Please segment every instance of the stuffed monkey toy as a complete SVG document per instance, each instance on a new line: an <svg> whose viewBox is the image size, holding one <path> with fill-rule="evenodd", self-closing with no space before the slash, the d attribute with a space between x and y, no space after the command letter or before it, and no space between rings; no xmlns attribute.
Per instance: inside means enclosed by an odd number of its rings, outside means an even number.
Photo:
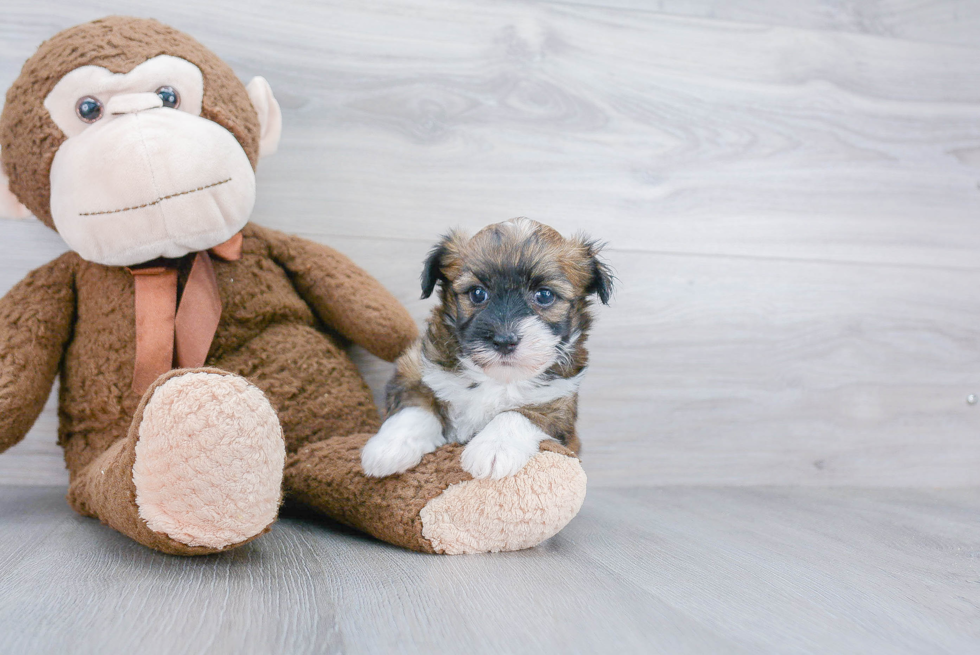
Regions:
<svg viewBox="0 0 980 655"><path fill-rule="evenodd" d="M60 234L71 250L31 273L0 300L0 452L21 440L32 426L60 374L59 439L70 474L68 502L75 509L158 551L181 555L208 554L237 547L270 530L284 495L390 543L424 552L457 553L511 550L533 546L556 533L576 514L584 498L585 478L575 454L550 441L517 475L502 479L474 479L460 467L460 445L442 447L409 472L380 479L364 476L359 452L380 423L369 389L344 349L350 342L392 362L418 335L404 307L373 278L331 248L249 223L254 200L256 162L277 148L282 118L268 84L261 77L244 86L225 63L189 36L152 20L112 17L64 30L40 46L8 92L0 123L0 211L10 217L33 216Z"/></svg>

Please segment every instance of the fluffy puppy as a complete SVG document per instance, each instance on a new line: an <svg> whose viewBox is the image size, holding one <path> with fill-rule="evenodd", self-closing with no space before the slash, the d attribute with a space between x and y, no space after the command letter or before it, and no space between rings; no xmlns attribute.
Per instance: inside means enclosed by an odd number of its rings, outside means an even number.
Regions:
<svg viewBox="0 0 980 655"><path fill-rule="evenodd" d="M362 467L369 476L382 477L406 471L418 464L424 455L449 442L466 443L461 466L476 478L500 478L517 473L538 450L541 440L553 438L577 453L580 444L575 431L578 389L587 364L586 339L592 320L589 308L593 294L608 304L613 280L607 265L598 258L599 245L583 236L567 239L551 228L523 217L486 227L470 239L457 231L449 234L429 253L422 275L422 298L429 297L439 282L441 303L434 308L425 334L396 361L396 373L387 386L386 421L362 450Z"/></svg>

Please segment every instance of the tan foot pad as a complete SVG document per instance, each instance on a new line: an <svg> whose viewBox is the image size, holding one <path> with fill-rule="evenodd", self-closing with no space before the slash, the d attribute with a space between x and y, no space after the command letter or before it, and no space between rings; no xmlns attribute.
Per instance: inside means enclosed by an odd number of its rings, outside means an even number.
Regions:
<svg viewBox="0 0 980 655"><path fill-rule="evenodd" d="M171 378L156 389L146 406L140 423L133 472L139 514L149 528L187 545L221 548L242 542L260 533L275 520L280 501L285 448L277 415L262 392L239 376L195 372Z"/></svg>
<svg viewBox="0 0 980 655"><path fill-rule="evenodd" d="M450 486L441 494L427 503L420 513L423 536L430 541L436 552L447 554L462 554L519 550L532 547L555 535L577 514L584 501L586 489L586 476L578 459L551 452L541 452L533 457L516 475L501 479L477 479L464 481Z"/></svg>

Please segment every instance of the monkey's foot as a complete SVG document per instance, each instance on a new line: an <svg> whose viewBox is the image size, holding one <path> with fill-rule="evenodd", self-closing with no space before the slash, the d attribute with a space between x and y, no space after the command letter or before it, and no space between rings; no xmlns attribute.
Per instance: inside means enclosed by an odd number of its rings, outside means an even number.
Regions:
<svg viewBox="0 0 980 655"><path fill-rule="evenodd" d="M551 440L540 443L540 449L516 475L499 479L475 479L461 467L462 445L450 444L424 456L418 466L404 473L383 478L368 478L360 467L360 452L370 435L352 435L309 444L288 459L285 481L287 492L300 501L340 521L390 543L422 552L453 554L511 551L533 547L556 534L577 514L585 498L586 477L578 459L568 450Z"/></svg>
<svg viewBox="0 0 980 655"><path fill-rule="evenodd" d="M262 392L241 377L216 371L201 370L185 372L179 371L149 391L139 420L132 475L138 512L148 528L187 546L221 549L246 541L265 531L276 518L280 501L285 449L278 417Z"/></svg>
<svg viewBox="0 0 980 655"><path fill-rule="evenodd" d="M586 477L577 457L550 450L544 450L533 456L515 475L499 479L472 479L449 486L443 493L429 501L421 510L422 534L432 545L436 553L461 554L520 550L535 546L558 533L578 512L584 501L586 489Z"/></svg>

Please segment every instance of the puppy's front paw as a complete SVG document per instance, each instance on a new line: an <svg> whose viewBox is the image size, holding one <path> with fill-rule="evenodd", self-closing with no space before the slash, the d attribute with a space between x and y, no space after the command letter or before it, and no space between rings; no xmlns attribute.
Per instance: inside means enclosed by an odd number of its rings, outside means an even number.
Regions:
<svg viewBox="0 0 980 655"><path fill-rule="evenodd" d="M475 478L492 478L497 479L516 474L538 450L538 444L548 436L524 416L516 412L505 412L496 417L465 447L461 459L461 466Z"/></svg>
<svg viewBox="0 0 980 655"><path fill-rule="evenodd" d="M403 472L417 465L425 454L433 451L445 442L442 432L442 426L438 418L429 411L416 407L409 407L398 412L386 420L377 434L368 441L361 453L361 461L364 472L371 477L383 477Z"/></svg>

